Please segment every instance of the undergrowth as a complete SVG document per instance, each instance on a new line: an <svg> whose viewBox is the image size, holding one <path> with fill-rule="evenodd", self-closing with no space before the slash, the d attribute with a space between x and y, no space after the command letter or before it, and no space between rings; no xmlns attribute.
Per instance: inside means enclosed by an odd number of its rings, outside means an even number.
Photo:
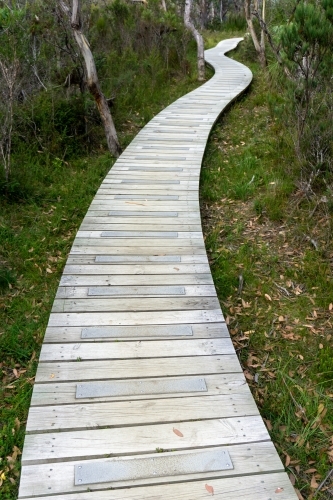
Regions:
<svg viewBox="0 0 333 500"><path fill-rule="evenodd" d="M299 498L311 499L320 485L316 499L332 498L332 482L321 484L332 468L333 456L333 363L332 340L333 336L332 217L326 198L322 201L323 192L319 190L310 198L304 196L300 187L301 170L295 158L293 145L283 124L273 112L271 103L279 101L279 93L269 73L261 71L254 60L252 47L246 42L231 55L251 68L255 77L250 87L225 113L214 128L206 151L201 177L201 206L205 239L214 280L220 301L234 344L253 394Z"/></svg>

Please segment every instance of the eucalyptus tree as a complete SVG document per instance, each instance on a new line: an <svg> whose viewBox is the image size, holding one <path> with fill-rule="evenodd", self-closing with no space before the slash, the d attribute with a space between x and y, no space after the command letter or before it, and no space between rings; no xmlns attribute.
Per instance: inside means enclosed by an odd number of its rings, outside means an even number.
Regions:
<svg viewBox="0 0 333 500"><path fill-rule="evenodd" d="M14 133L15 104L18 98L21 88L21 82L27 72L25 55L24 51L27 35L24 28L25 9L5 6L0 9L0 150L2 167L2 173L7 184L11 175L13 133Z"/></svg>
<svg viewBox="0 0 333 500"><path fill-rule="evenodd" d="M72 5L72 11L69 7L63 0L59 0L59 4L62 11L68 18L73 32L74 37L85 63L86 81L87 86L96 103L102 121L109 150L114 156L118 157L121 151L116 131L108 103L101 89L99 82L93 55L88 42L82 30L80 4L79 0L73 0Z"/></svg>
<svg viewBox="0 0 333 500"><path fill-rule="evenodd" d="M254 0L253 4L250 0L244 0L244 4L245 16L248 28L256 51L258 55L259 61L262 67L265 67L267 63L266 57L265 42L265 32L262 26L261 29L260 37L258 37L253 21L256 13L258 15L260 9L260 19L265 23L266 11L266 0L262 0L261 6L259 6L259 0Z"/></svg>
<svg viewBox="0 0 333 500"><path fill-rule="evenodd" d="M205 71L204 48L204 44L202 36L196 28L191 18L192 0L185 0L184 18L184 22L186 29L190 30L196 42L197 46L197 56L198 78L199 81L203 81L205 78Z"/></svg>

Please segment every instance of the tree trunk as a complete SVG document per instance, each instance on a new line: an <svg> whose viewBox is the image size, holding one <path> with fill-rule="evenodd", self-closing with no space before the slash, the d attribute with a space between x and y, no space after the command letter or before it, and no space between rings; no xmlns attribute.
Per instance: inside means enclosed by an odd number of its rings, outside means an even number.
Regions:
<svg viewBox="0 0 333 500"><path fill-rule="evenodd" d="M251 6L251 0L245 0L244 5L246 21L256 51L258 55L259 61L262 67L265 67L267 63L266 60L264 40L263 35L261 40L263 44L263 46L259 41L253 25L252 19Z"/></svg>
<svg viewBox="0 0 333 500"><path fill-rule="evenodd" d="M168 12L167 11L166 1L165 0L161 0L161 7L164 12Z"/></svg>
<svg viewBox="0 0 333 500"><path fill-rule="evenodd" d="M207 24L207 7L206 0L200 0L200 26L202 30L206 28Z"/></svg>
<svg viewBox="0 0 333 500"><path fill-rule="evenodd" d="M7 62L7 65L0 59L0 68L3 78L3 85L2 90L4 94L6 106L2 122L0 125L0 150L3 162L6 183L8 183L11 172L11 162L12 140L14 121L14 102L17 96L17 82L19 71L19 64L18 60L14 60L11 64Z"/></svg>
<svg viewBox="0 0 333 500"><path fill-rule="evenodd" d="M203 39L201 35L195 27L190 19L192 4L192 0L185 0L184 21L185 27L190 30L197 44L197 53L198 75L198 81L205 81L205 69L204 50L204 46Z"/></svg>
<svg viewBox="0 0 333 500"><path fill-rule="evenodd" d="M209 7L209 13L208 20L210 23L213 22L216 16L215 11L215 6L213 1L211 1Z"/></svg>
<svg viewBox="0 0 333 500"><path fill-rule="evenodd" d="M79 0L73 0L73 5L71 19L71 25L75 39L85 62L86 76L86 80L87 86L96 103L101 119L103 123L107 142L108 148L112 155L119 157L121 150L113 120L110 111L107 101L100 87L99 81L93 56L88 42L81 30L80 7ZM63 1L60 1L60 5L63 12L68 16L70 16L70 11Z"/></svg>
<svg viewBox="0 0 333 500"><path fill-rule="evenodd" d="M265 52L265 33L263 28L261 28L261 38L260 45L263 51ZM266 8L266 0L262 0L262 16L263 22L265 22Z"/></svg>

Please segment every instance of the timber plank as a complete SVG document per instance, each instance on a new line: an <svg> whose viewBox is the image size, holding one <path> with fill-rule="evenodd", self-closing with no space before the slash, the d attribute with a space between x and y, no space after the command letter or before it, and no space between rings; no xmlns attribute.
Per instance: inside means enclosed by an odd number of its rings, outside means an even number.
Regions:
<svg viewBox="0 0 333 500"><path fill-rule="evenodd" d="M206 256L206 252L204 246L176 246L178 245L171 246L169 245L162 248L157 246L149 246L151 247L143 246L129 247L115 246L105 245L104 244L91 245L88 241L86 245L82 241L82 245L76 243L72 247L70 255L74 257L78 255L117 255L121 256L132 255L151 256L172 255L176 254L180 256L186 255L199 256Z"/></svg>
<svg viewBox="0 0 333 500"><path fill-rule="evenodd" d="M247 442L248 443L270 439L267 430L259 414L248 416L233 416L229 418L192 421L177 422L177 429L183 434L182 438L173 432L174 424L166 423L153 425L98 429L91 429L84 431L53 432L37 434L27 434L26 439L28 446L23 454L22 461L23 465L56 462L68 459L75 460L86 458L105 458L105 455L128 455L138 453L153 453L158 448L166 450L173 449L189 449L203 446L215 446Z"/></svg>
<svg viewBox="0 0 333 500"><path fill-rule="evenodd" d="M109 313L105 312L77 313L51 313L49 321L49 326L76 326L129 325L150 325L154 324L169 325L181 323L200 323L211 322L216 323L224 320L222 313L220 309L212 309L208 310L196 310L154 311L117 312Z"/></svg>
<svg viewBox="0 0 333 500"><path fill-rule="evenodd" d="M125 221L114 223L109 220L108 223L104 223L96 222L92 223L88 220L80 225L80 230L85 231L97 230L118 231L132 231L136 230L143 231L147 231L151 228L151 224L142 223L138 226L138 222L128 223L123 222ZM166 232L174 231L181 232L185 231L192 232L196 232L201 229L201 224L183 224L178 221L178 223L170 224L159 224L158 226L161 231L168 231Z"/></svg>
<svg viewBox="0 0 333 500"><path fill-rule="evenodd" d="M208 482L214 492L214 497L219 500L238 500L242 499L251 500L268 500L277 498L280 500L296 500L297 497L287 475L280 472L274 472L269 474L247 475L231 478L213 478ZM65 500L137 500L141 499L152 500L207 500L208 493L206 486L207 482L204 480L192 481L190 486L188 482L123 489L112 491L103 491L84 493L76 493L67 495ZM44 497L46 500L57 499L58 495ZM275 494L279 493L278 498ZM28 497L27 500L33 500Z"/></svg>
<svg viewBox="0 0 333 500"><path fill-rule="evenodd" d="M155 248L159 247L159 254L163 254L165 249L175 247L183 248L187 247L187 253L189 253L189 249L200 249L202 253L206 254L206 252L203 240L198 238L194 240L189 239L173 238L166 240L162 238L156 239L148 238L132 239L100 238L92 238L94 239L76 237L73 244L73 247L82 246L87 246L92 247L96 246L111 247L119 247L123 248L125 253L127 247L135 247L137 253L137 248L144 247ZM163 251L160 250L162 246ZM172 251L175 253L176 249Z"/></svg>
<svg viewBox="0 0 333 500"><path fill-rule="evenodd" d="M152 263L157 264L159 263L164 264L170 262L205 264L209 261L206 255L151 255L139 255L139 251L137 255L123 255L115 256L107 254L105 255L99 255L93 252L91 254L85 255L70 255L67 260L67 264L93 264L98 263L115 264L142 263L147 264Z"/></svg>
<svg viewBox="0 0 333 500"><path fill-rule="evenodd" d="M209 273L210 269L208 264L185 264L176 262L170 264L166 263L136 264L101 264L89 265L91 264L79 265L69 264L65 266L64 274L83 274L87 275L102 274L122 275L135 274L143 274L147 275L154 274L202 274Z"/></svg>
<svg viewBox="0 0 333 500"><path fill-rule="evenodd" d="M91 360L133 358L175 357L185 352L188 356L198 356L214 354L233 354L234 350L230 338L216 339L167 340L128 342L121 342L115 341L107 343L91 342L93 343L57 344L43 344L40 359L41 362L48 361L75 361L79 358L81 360Z"/></svg>
<svg viewBox="0 0 333 500"><path fill-rule="evenodd" d="M184 356L180 356L176 358L150 358L148 364L146 358L140 359L129 359L108 361L104 361L58 362L60 363L49 362L39 363L36 376L36 382L40 383L49 382L102 380L113 379L127 379L145 377L172 376L183 375L192 375L242 372L237 356L233 355L211 355L208 362L207 356L195 356L197 357Z"/></svg>
<svg viewBox="0 0 333 500"><path fill-rule="evenodd" d="M64 287L71 286L132 286L167 285L194 285L199 284L208 285L212 285L213 281L210 273L196 274L166 275L168 274L140 275L116 275L100 273L99 275L72 275L74 274L63 275L61 279L60 286Z"/></svg>
<svg viewBox="0 0 333 500"><path fill-rule="evenodd" d="M142 297L156 297L179 296L210 296L215 297L216 295L215 287L212 285L190 286L181 286L163 285L161 286L122 286L118 287L114 286L82 287L59 287L56 296L58 298L82 298L90 296L110 296L115 297L124 296L129 297L133 296Z"/></svg>
<svg viewBox="0 0 333 500"><path fill-rule="evenodd" d="M159 311L209 309L216 309L220 306L217 297L185 297L181 296L173 298L174 297L143 297L139 298L133 297L125 297L121 298L115 297L94 297L90 296L85 298L77 298L73 299L69 298L64 299L56 298L53 304L53 312L91 312L131 311L135 312L144 311Z"/></svg>
<svg viewBox="0 0 333 500"><path fill-rule="evenodd" d="M62 430L72 430L91 429L105 426L121 428L121 426L142 425L170 422L180 422L188 420L235 417L257 415L259 412L249 389L247 385L234 391L231 395L197 396L167 399L139 400L67 405L57 405L41 407L31 407L27 423L26 433Z"/></svg>
<svg viewBox="0 0 333 500"><path fill-rule="evenodd" d="M189 329L192 338L207 338L224 337L229 338L229 333L226 324L222 322L220 323L181 325L163 326L159 325L147 326L137 326L125 327L121 326L113 327L103 327L97 328L93 327L89 330L78 327L47 327L44 339L44 343L85 342L91 342L92 338L100 342L107 341L114 339L136 340L153 339L179 339L184 337L185 333L179 334L180 329L183 331Z"/></svg>
<svg viewBox="0 0 333 500"><path fill-rule="evenodd" d="M133 231L83 231L79 230L77 234L77 238L98 238L102 239L107 238L141 238L161 238L165 245L166 242L167 244L168 238L191 239L202 239L202 233L198 231L187 232L181 231L176 232L174 231L139 231L141 230Z"/></svg>
<svg viewBox="0 0 333 500"><path fill-rule="evenodd" d="M242 475L271 472L279 472L283 470L282 465L271 442L257 442L258 443L232 445L222 448L227 450L232 460L233 469L227 470L182 475L178 474L159 477L149 477L140 479L126 480L95 484L90 484L88 489L99 491L110 487L117 488L159 484L167 482L170 484L183 481L198 480L206 480L216 478L224 478ZM26 477L26 483L27 493L32 486L35 495L59 494L67 492L83 492L87 491L87 486L74 485L74 469L76 465L80 465L83 461L74 461L75 462L52 463L52 468L49 464L24 466L23 473ZM126 462L144 458L156 459L156 454L137 455L133 457L125 457L84 461L84 464L92 464L96 465L108 463L111 465L113 461L122 462L126 467ZM197 454L199 450L195 449L188 451L164 452L163 457L170 455L181 457L181 455L190 453ZM220 448L208 448L213 451ZM24 496L24 489L20 493Z"/></svg>
<svg viewBox="0 0 333 500"><path fill-rule="evenodd" d="M77 402L76 395L77 384L73 382L63 383L53 383L35 384L31 402L31 406L36 406L68 404L73 404ZM206 395L229 394L236 388L238 389L247 384L243 374L239 373L234 373L221 375L222 374L205 375L204 378L207 389ZM81 403L96 401L94 402L113 401L120 401L128 399L128 396L100 396L102 397L86 398L79 399ZM156 399L160 398L160 394L148 394L136 395L131 395L131 400L142 399ZM164 394L164 398L185 397L189 397L197 393L182 392L184 393L176 393ZM168 380L177 382L180 377L168 377ZM161 380L161 377L152 379L143 379L146 380ZM187 377L188 380L194 377Z"/></svg>

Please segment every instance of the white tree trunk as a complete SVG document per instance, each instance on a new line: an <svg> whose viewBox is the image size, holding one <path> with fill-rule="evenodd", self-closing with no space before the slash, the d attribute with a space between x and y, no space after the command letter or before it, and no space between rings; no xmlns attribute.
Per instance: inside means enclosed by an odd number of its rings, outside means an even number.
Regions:
<svg viewBox="0 0 333 500"><path fill-rule="evenodd" d="M76 42L84 59L86 72L87 84L89 90L95 101L100 114L101 119L103 123L108 147L111 153L116 157L120 156L121 150L114 124L107 101L100 87L99 81L93 56L88 42L81 30L80 11L80 7L79 0L73 0L71 20L71 24ZM60 5L63 12L70 16L69 8L60 0Z"/></svg>
<svg viewBox="0 0 333 500"><path fill-rule="evenodd" d="M204 50L204 46L203 39L201 35L195 27L190 18L192 5L192 0L185 0L184 21L185 27L191 31L195 40L197 44L197 53L198 75L198 80L201 81L205 80L205 69Z"/></svg>
<svg viewBox="0 0 333 500"><path fill-rule="evenodd" d="M261 66L264 67L266 66L266 59L265 50L264 37L262 34L261 40L261 44L259 41L253 25L251 9L251 0L245 0L244 3L245 15L247 23L248 28L254 45L256 51L258 55Z"/></svg>
<svg viewBox="0 0 333 500"><path fill-rule="evenodd" d="M206 28L207 24L207 7L206 0L200 0L200 27L202 30Z"/></svg>
<svg viewBox="0 0 333 500"><path fill-rule="evenodd" d="M19 61L15 59L12 63L5 64L1 59L0 62L0 68L3 79L3 85L2 90L5 97L5 106L3 119L0 125L0 150L4 168L5 179L8 183L11 172L11 163L12 139L14 120L14 102L17 96L17 81L19 73Z"/></svg>
<svg viewBox="0 0 333 500"><path fill-rule="evenodd" d="M265 51L265 33L263 29L261 29L261 39L260 44L263 51ZM263 22L265 22L266 10L266 0L262 0L262 18Z"/></svg>

